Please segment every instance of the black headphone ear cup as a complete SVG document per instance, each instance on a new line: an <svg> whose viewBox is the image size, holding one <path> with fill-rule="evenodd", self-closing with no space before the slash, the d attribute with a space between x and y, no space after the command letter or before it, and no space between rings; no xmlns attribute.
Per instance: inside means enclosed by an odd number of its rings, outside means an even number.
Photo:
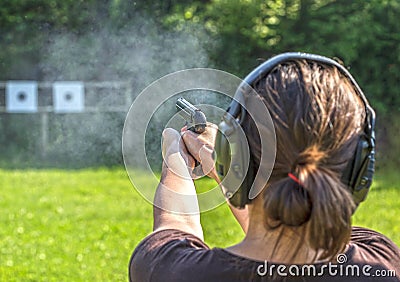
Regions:
<svg viewBox="0 0 400 282"><path fill-rule="evenodd" d="M245 174L243 181L241 185L237 191L235 192L231 198L229 198L229 202L234 206L240 209L246 207L244 206L248 204L252 201L249 198L250 189L251 189L253 185L254 175L254 169L252 163L250 159L248 166L247 172L244 172Z"/></svg>
<svg viewBox="0 0 400 282"><path fill-rule="evenodd" d="M232 149L236 151L233 152L234 159L231 168L233 171L233 173L238 182L241 181L238 189L229 195L228 199L230 204L238 208L244 208L246 204L250 203L249 196L249 192L252 186L254 178L254 173L253 168L251 165L251 160L249 157L249 151L247 139L244 135L241 137L237 132L234 139L236 143Z"/></svg>
<svg viewBox="0 0 400 282"><path fill-rule="evenodd" d="M219 129L217 133L215 147L214 149L217 156L216 163L216 168L217 172L220 177L225 177L225 176L228 172L231 160L231 153L229 144L224 132L226 131L226 125L223 121L219 126Z"/></svg>
<svg viewBox="0 0 400 282"><path fill-rule="evenodd" d="M342 182L350 188L355 204L358 205L363 201L364 201L369 191L371 185L374 172L375 163L375 159L374 142L373 137L369 137L364 134L362 134L359 139L356 150L352 159L347 166L343 174L342 178Z"/></svg>
<svg viewBox="0 0 400 282"><path fill-rule="evenodd" d="M353 174L350 182L352 190L353 198L357 205L363 201L364 201L369 191L369 189L372 183L372 180L375 168L375 152L374 147L373 140L362 134L358 143L356 152L353 170Z"/></svg>
<svg viewBox="0 0 400 282"><path fill-rule="evenodd" d="M249 155L249 150L247 140L241 127L235 119L228 117L224 117L224 121L219 124L219 131L217 135L215 148L217 156L216 165L217 171L222 181L221 185L225 196L232 205L238 208L243 208L249 201L248 196L251 184L249 186L249 173L251 173L249 167L250 162Z"/></svg>

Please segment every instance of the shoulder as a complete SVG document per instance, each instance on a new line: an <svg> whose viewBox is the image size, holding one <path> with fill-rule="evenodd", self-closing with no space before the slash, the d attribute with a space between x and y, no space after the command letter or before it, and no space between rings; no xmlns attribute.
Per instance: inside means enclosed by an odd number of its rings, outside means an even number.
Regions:
<svg viewBox="0 0 400 282"><path fill-rule="evenodd" d="M208 249L208 247L201 239L194 235L180 230L174 229L163 229L165 230L156 231L152 233L142 240L136 248L135 252L139 252L143 250L149 252L164 246L164 245L172 242L179 243L190 246L194 248L203 248Z"/></svg>
<svg viewBox="0 0 400 282"><path fill-rule="evenodd" d="M400 259L400 251L398 246L392 241L384 235L376 231L369 229L361 227L353 227L352 229L350 242L362 249L371 252L376 252L384 256L391 256L394 258Z"/></svg>
<svg viewBox="0 0 400 282"><path fill-rule="evenodd" d="M129 273L130 281L143 281L183 282L190 281L194 282L207 281L241 281L249 281L249 277L256 277L259 263L248 260L244 258L233 256L223 249L219 248L210 249L202 240L191 234L178 230L169 229L156 232L151 234L142 241L137 247L132 255L129 267Z"/></svg>
<svg viewBox="0 0 400 282"><path fill-rule="evenodd" d="M367 265L371 266L372 271L377 270L387 270L392 271L392 273L400 279L400 249L394 242L379 232L369 229L361 227L353 227L351 235L350 246L348 254L352 263Z"/></svg>
<svg viewBox="0 0 400 282"><path fill-rule="evenodd" d="M177 260L188 264L204 255L209 248L203 241L194 235L179 230L171 229L167 229L154 232L141 241L134 251L131 258L129 266L129 275L132 281L147 281L151 280L156 276L162 275L163 269L165 267L171 268L172 267L178 265ZM190 260L184 259L190 257ZM158 281L156 278L154 281Z"/></svg>

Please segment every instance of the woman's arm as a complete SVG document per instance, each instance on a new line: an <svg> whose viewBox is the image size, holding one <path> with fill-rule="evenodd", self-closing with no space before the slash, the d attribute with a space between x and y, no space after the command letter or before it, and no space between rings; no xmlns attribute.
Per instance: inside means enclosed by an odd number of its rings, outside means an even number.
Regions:
<svg viewBox="0 0 400 282"><path fill-rule="evenodd" d="M215 169L215 161L213 157L213 153L215 144L215 140L218 128L215 124L208 123L205 132L199 135L187 130L185 127L182 131L182 137L185 142L187 149L192 156L198 160L201 164L205 173L206 174L213 179L221 186L221 182ZM234 207L227 201L229 207L232 213L242 228L245 233L247 233L248 225L248 211L247 206L243 209L238 209Z"/></svg>
<svg viewBox="0 0 400 282"><path fill-rule="evenodd" d="M154 223L153 230L156 231L164 229L178 229L195 235L203 240L203 233L200 221L200 216L198 202L195 187L191 175L191 171L194 166L194 160L188 153L179 133L172 129L166 129L163 133L163 155L164 159L161 178L155 194L153 216L154 214Z"/></svg>

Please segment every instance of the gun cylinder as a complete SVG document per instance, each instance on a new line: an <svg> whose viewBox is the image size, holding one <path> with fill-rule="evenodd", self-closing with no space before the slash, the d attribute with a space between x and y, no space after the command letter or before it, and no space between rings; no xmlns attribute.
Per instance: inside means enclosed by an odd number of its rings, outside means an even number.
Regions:
<svg viewBox="0 0 400 282"><path fill-rule="evenodd" d="M188 129L196 133L200 134L205 131L206 123L206 117L202 111L194 106L186 100L182 97L178 99L176 103L176 107L179 112L186 121L187 121L188 125Z"/></svg>

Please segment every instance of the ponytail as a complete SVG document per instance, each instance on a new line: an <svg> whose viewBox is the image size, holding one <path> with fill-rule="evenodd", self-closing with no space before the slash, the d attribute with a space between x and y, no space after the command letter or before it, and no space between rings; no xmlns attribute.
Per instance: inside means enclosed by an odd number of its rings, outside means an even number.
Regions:
<svg viewBox="0 0 400 282"><path fill-rule="evenodd" d="M289 172L287 176L267 187L264 192L264 208L267 216L275 223L273 227L267 220L267 225L270 229L281 225L293 227L298 227L303 226L307 235L306 240L313 249L322 251L321 258L326 258L333 257L338 254L350 238L351 226L351 218L354 205L351 195L341 182L339 176L331 170L318 165L318 160L323 159L323 154L315 149L315 147L311 147L299 156L293 173Z"/></svg>
<svg viewBox="0 0 400 282"><path fill-rule="evenodd" d="M321 258L334 258L350 240L351 226L351 216L355 206L350 191L341 181L341 176L348 162L354 153L358 137L362 131L364 119L363 105L352 84L333 67L299 60L280 65L255 86L269 110L275 127L277 149L275 164L268 183L262 194L267 228L290 227L299 231L302 241L318 252ZM259 167L260 155L259 141L252 126L248 125L244 129L249 138L252 159L255 163L255 167Z"/></svg>

